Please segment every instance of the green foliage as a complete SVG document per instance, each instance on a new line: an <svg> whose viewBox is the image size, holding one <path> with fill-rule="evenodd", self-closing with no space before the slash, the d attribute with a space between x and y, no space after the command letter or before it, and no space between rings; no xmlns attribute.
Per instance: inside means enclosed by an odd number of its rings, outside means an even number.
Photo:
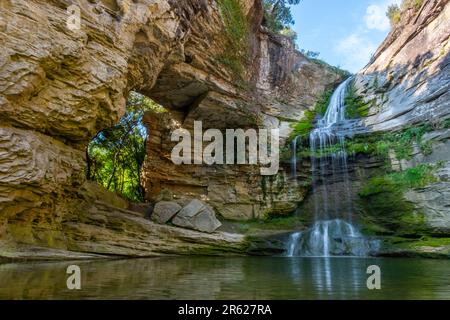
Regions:
<svg viewBox="0 0 450 320"><path fill-rule="evenodd" d="M345 99L346 111L346 119L354 119L358 118L367 117L369 113L370 108L373 102L366 103L361 96L357 96L354 85L350 85L347 92Z"/></svg>
<svg viewBox="0 0 450 320"><path fill-rule="evenodd" d="M411 127L399 133L392 134L387 136L389 142L396 153L397 159L411 159L413 150L413 144L416 143L424 154L427 154L431 153L431 144L423 143L422 139L424 134L432 130L432 129L428 124L416 127Z"/></svg>
<svg viewBox="0 0 450 320"><path fill-rule="evenodd" d="M298 36L296 32L291 28L290 27L286 27L279 31L280 34L285 36L291 39L294 44L295 45L296 45L295 42L296 41Z"/></svg>
<svg viewBox="0 0 450 320"><path fill-rule="evenodd" d="M413 155L414 143L418 146L423 154L427 155L432 152L432 142L424 142L422 138L424 134L432 130L431 126L427 124L419 126L411 127L399 132L374 135L370 136L358 137L348 142L348 144L364 142L368 143L367 152L363 153L373 154L381 156L387 156L390 150L394 151L398 160L410 160Z"/></svg>
<svg viewBox="0 0 450 320"><path fill-rule="evenodd" d="M344 147L348 154L376 154L376 144L370 141L366 141L362 138L351 140L346 140ZM326 156L334 154L343 150L339 144L335 144L324 148L320 152L316 150L316 153L312 153L310 149L303 149L298 155L303 158L311 157L315 157Z"/></svg>
<svg viewBox="0 0 450 320"><path fill-rule="evenodd" d="M414 248L421 247L434 247L436 248L446 246L450 246L450 238L440 237L438 238L434 237L424 236L418 240L411 243L410 242L410 246Z"/></svg>
<svg viewBox="0 0 450 320"><path fill-rule="evenodd" d="M302 55L303 54L309 58L312 59L317 59L320 55L320 53L318 52L307 50L309 51L307 51L303 49L301 51Z"/></svg>
<svg viewBox="0 0 450 320"><path fill-rule="evenodd" d="M450 128L450 118L445 120L444 119L443 126L445 128Z"/></svg>
<svg viewBox="0 0 450 320"><path fill-rule="evenodd" d="M319 98L313 110L307 110L305 113L303 118L297 123L292 125L293 130L292 137L293 138L297 136L308 137L310 133L314 128L314 124L318 116L324 116L328 107L333 91L331 90L323 93Z"/></svg>
<svg viewBox="0 0 450 320"><path fill-rule="evenodd" d="M329 69L331 71L339 75L343 78L347 78L351 76L352 75L349 71L342 69L338 66L333 66L329 64L323 60L319 59L320 53L321 52L312 51L303 49L299 51L312 61L312 62Z"/></svg>
<svg viewBox="0 0 450 320"><path fill-rule="evenodd" d="M131 93L127 103L127 107L125 115L121 118L117 124L112 127L99 132L89 145L87 150L88 160L88 168L87 177L91 180L96 181L102 185L107 189L118 193L130 200L135 201L143 201L143 192L140 183L140 170L145 158L145 143L147 134L142 122L144 111L151 110L158 112L164 112L164 109L149 99L136 93Z"/></svg>
<svg viewBox="0 0 450 320"><path fill-rule="evenodd" d="M400 8L397 4L393 4L389 6L387 10L386 15L389 19L392 27L396 26L400 21L401 19L402 12L406 10L411 9L415 10L416 12L419 11L422 6L424 2L424 0L403 0Z"/></svg>
<svg viewBox="0 0 450 320"><path fill-rule="evenodd" d="M374 152L376 155L383 156L387 156L389 152L390 148L390 144L387 141L381 140L377 141L376 141L374 145Z"/></svg>
<svg viewBox="0 0 450 320"><path fill-rule="evenodd" d="M395 193L403 191L410 188L422 188L438 180L433 174L435 167L427 164L421 164L416 167L408 169L402 172L396 172L380 177L374 177L367 182L362 189L359 194L362 197L366 197L386 192L390 193L395 192Z"/></svg>
<svg viewBox="0 0 450 320"><path fill-rule="evenodd" d="M401 12L400 7L396 4L391 4L393 5L389 5L386 15L388 17L392 27L396 26L400 21L401 17Z"/></svg>
<svg viewBox="0 0 450 320"><path fill-rule="evenodd" d="M431 154L432 150L432 141L424 142L423 135L433 129L431 125L427 124L415 127L410 127L400 132L379 134L363 135L356 136L351 139L347 139L344 146L347 154L361 154L374 155L386 158L391 150L394 152L398 160L409 160L412 158L415 144L420 148L421 152L425 155ZM317 104L316 109L305 114L304 118L299 122L293 126L294 130L291 137L292 138L299 135L306 138L314 127L315 120L319 114L323 115L326 110L327 101L321 99ZM333 145L323 149L321 154L312 154L309 149L303 149L298 155L302 157L313 157L332 154L341 150L340 145ZM445 122L440 125L445 128ZM318 112L320 109L323 113Z"/></svg>
<svg viewBox="0 0 450 320"><path fill-rule="evenodd" d="M275 33L277 33L295 23L289 5L296 5L300 3L300 0L264 0L264 24L267 28Z"/></svg>
<svg viewBox="0 0 450 320"><path fill-rule="evenodd" d="M247 21L238 0L217 0L225 27L225 32L227 39L223 54L217 58L219 61L230 69L237 78L242 78L245 63L248 59L249 52L248 39L249 34Z"/></svg>
<svg viewBox="0 0 450 320"><path fill-rule="evenodd" d="M402 7L402 10L411 9L415 9L413 10L418 11L422 6L424 2L424 0L403 0L401 7Z"/></svg>

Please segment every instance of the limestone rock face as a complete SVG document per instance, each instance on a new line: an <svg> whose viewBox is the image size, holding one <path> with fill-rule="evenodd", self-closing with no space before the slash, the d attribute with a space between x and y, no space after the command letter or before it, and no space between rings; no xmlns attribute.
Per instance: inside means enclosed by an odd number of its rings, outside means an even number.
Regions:
<svg viewBox="0 0 450 320"><path fill-rule="evenodd" d="M0 1L0 110L1 149L0 190L0 239L53 246L65 245L60 223L71 210L64 199L74 198L85 180L85 148L90 139L100 130L110 126L117 121L124 111L126 97L131 89L142 89L152 87L160 70L174 56L178 57L187 31L188 21L192 21L204 10L197 1L185 1L185 11L176 13L178 6L171 1L90 1L84 0L77 2L81 14L80 29L72 30L66 26L70 16L67 1Z"/></svg>
<svg viewBox="0 0 450 320"><path fill-rule="evenodd" d="M442 181L422 189L410 191L405 196L425 218L425 228L432 233L449 234L450 210L447 199L450 188L448 181L448 174L441 174L450 171L450 137L448 129L440 129L444 121L450 119L450 0L430 0L423 1L420 8L410 8L402 12L401 19L375 54L371 62L356 77L355 85L359 93L368 101L374 102L369 115L365 120L365 124L372 132L387 131L394 131L421 124L428 123L433 130L423 137L423 143L431 143L432 149L427 156L416 150L411 161L398 161L397 169L408 169L423 163L440 164L442 168L439 174Z"/></svg>
<svg viewBox="0 0 450 320"><path fill-rule="evenodd" d="M307 192L307 185L295 185L295 181L286 173L282 163L280 167L280 173L274 176L261 176L259 167L247 165L175 165L171 159L171 152L176 143L171 141L171 133L176 129L181 127L178 119L184 119L173 112L159 114L148 112L143 119L151 138L147 142L147 158L143 166L142 179L146 192L147 200L158 201L162 191L170 188L175 198L195 198L200 199L213 207L218 216L229 219L236 220L263 219L270 214L288 214L293 212L297 206L304 198Z"/></svg>
<svg viewBox="0 0 450 320"><path fill-rule="evenodd" d="M216 218L213 209L204 203L194 198L193 200L179 211L172 221L173 224L177 226L182 227L188 228L204 232L211 233L213 232L221 226L221 224Z"/></svg>
<svg viewBox="0 0 450 320"><path fill-rule="evenodd" d="M158 223L163 224L167 223L169 221L181 210L181 206L175 202L163 201L156 203L152 215L152 220Z"/></svg>
<svg viewBox="0 0 450 320"><path fill-rule="evenodd" d="M450 182L441 182L439 183L433 184L423 189L413 190L410 191L405 194L405 198L413 203L424 212L426 218L426 222L429 228L432 229L435 234L450 234L450 211L449 207L450 191Z"/></svg>
<svg viewBox="0 0 450 320"><path fill-rule="evenodd" d="M170 158L171 152L176 144L170 140L172 131L182 128L188 130L193 137L193 121L201 121L204 129L244 129L279 128L282 144L293 130L288 125L301 119L305 111L312 108L324 90L333 88L343 80L342 75L327 66L311 61L295 49L293 44L288 38L268 32L261 24L263 16L261 1L241 1L249 30L248 61L243 61L244 73L238 74L218 62L218 57L228 53L224 46L228 36L224 31L217 10L209 10L210 18L201 17L191 23L192 35L184 45L185 60L166 65L160 74L153 88L145 93L169 109L169 113L159 114L148 112L143 119L150 137L147 143L147 157L143 166L142 179L148 200L154 201L163 189L170 189L177 198L187 197L200 199L211 205L220 217L237 220L262 219L272 214L283 214L292 213L305 196L308 186L295 186L282 167L275 177L261 177L259 166L215 165L174 165ZM208 19L218 22L212 24Z"/></svg>
<svg viewBox="0 0 450 320"><path fill-rule="evenodd" d="M64 0L42 1L38 0L20 1L0 1L0 174L0 242L13 245L18 242L28 245L111 254L135 254L118 246L122 235L116 229L122 226L123 215L113 216L112 233L105 226L105 218L91 219L84 216L92 203L101 199L85 182L85 150L88 143L97 132L114 124L124 112L126 98L132 89L157 101L170 111L169 121L154 128L168 133L176 126L190 128L194 120L202 120L206 127L229 128L287 128L287 122L297 120L305 110L313 106L317 93L334 86L342 79L330 69L316 64L295 51L287 38L271 35L261 28L262 4L260 0L238 1L248 25L248 60L242 62L242 74L223 62L229 40L220 6L216 0L189 0L183 1L161 0L80 0L75 3L80 13L80 29L68 28L73 12L67 10L72 3ZM162 144L167 135L150 135L148 154L142 177L150 200L166 187L179 195L211 196L211 204L225 216L250 218L263 216L274 204L263 190L263 183L257 167L206 168L202 166L173 169L168 161L167 145ZM159 235L160 226L140 220L133 228L144 228L148 237ZM274 201L282 201L281 208L293 201L288 195ZM290 87L299 88L290 92L288 101L283 100L284 90ZM103 235L98 238L92 233L89 238L82 234L92 229ZM179 241L188 244L196 234L188 237L180 236ZM234 240L224 236L222 244L234 246ZM127 242L137 245L131 231L126 237ZM118 200L119 210L125 206ZM145 245L160 245L150 241ZM163 229L170 234L170 226ZM224 196L228 202L222 203Z"/></svg>
<svg viewBox="0 0 450 320"><path fill-rule="evenodd" d="M278 127L282 138L288 137L291 131L289 124L302 118L305 111L312 108L320 95L326 90L331 90L344 80L343 75L338 73L329 67L310 60L296 50L293 45L287 38L261 30L259 47L260 53L258 76L256 86L260 97L264 100L262 114L264 124L268 127Z"/></svg>

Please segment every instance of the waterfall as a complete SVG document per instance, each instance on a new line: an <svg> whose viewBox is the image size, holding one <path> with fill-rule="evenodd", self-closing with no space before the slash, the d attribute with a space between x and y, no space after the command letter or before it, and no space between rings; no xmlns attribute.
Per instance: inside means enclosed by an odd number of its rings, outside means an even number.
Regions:
<svg viewBox="0 0 450 320"><path fill-rule="evenodd" d="M332 220L323 220L315 222L311 228L305 231L291 234L287 246L287 257L303 256L307 257L350 256L366 256L371 252L378 250L378 241L367 239L358 231L356 227L349 222L341 219L336 219Z"/></svg>
<svg viewBox="0 0 450 320"><path fill-rule="evenodd" d="M349 78L337 87L331 98L330 103L324 116L318 122L315 129L311 132L309 137L311 156L313 198L314 202L314 218L315 222L311 228L305 231L292 234L289 239L286 250L288 256L338 256L342 255L365 256L377 249L378 241L366 239L352 223L353 208L351 186L348 167L348 157L345 147L345 137L350 137L358 130L357 121L345 119L345 99L348 87L353 78ZM330 186L327 182L340 185L339 192L335 190L329 190ZM296 152L293 152L292 167L296 171ZM294 139L293 150L297 150L298 139Z"/></svg>
<svg viewBox="0 0 450 320"><path fill-rule="evenodd" d="M301 235L300 231L292 234L291 233L288 244L288 249L287 254L289 257L293 257L295 254L297 246L298 241Z"/></svg>
<svg viewBox="0 0 450 320"><path fill-rule="evenodd" d="M292 142L292 150L291 169L292 175L295 179L297 176L297 157L298 143L301 138L301 136L298 136L294 138Z"/></svg>

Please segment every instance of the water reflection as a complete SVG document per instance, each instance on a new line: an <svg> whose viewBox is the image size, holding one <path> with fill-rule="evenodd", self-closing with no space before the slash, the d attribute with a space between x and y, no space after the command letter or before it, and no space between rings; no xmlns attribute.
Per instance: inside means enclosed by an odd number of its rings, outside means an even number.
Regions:
<svg viewBox="0 0 450 320"><path fill-rule="evenodd" d="M71 262L43 263L0 264L0 299L192 299L382 299L450 299L450 281L448 276L450 268L450 261L360 258L191 258L163 258L128 260L77 262L82 271L82 289L78 291L71 291L66 288L66 268ZM366 286L367 274L367 267L374 264L380 266L382 271L382 290L368 290Z"/></svg>

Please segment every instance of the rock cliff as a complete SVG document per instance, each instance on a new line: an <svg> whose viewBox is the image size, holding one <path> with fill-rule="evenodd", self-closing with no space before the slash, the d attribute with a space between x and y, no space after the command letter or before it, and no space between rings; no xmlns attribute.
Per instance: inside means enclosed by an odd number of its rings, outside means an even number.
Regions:
<svg viewBox="0 0 450 320"><path fill-rule="evenodd" d="M232 127L281 127L288 134L287 123L298 119L306 109L312 106L319 93L339 82L342 78L332 70L312 62L296 51L286 38L274 35L261 28L262 6L260 1L168 0L80 0L25 1L5 0L0 2L0 132L0 257L47 257L76 256L75 251L87 254L138 256L168 253L205 252L214 254L227 252L240 253L246 251L243 237L220 233L209 235L177 228L158 226L120 207L121 201L108 196L85 181L85 149L90 139L99 131L114 124L124 112L126 98L130 91L137 91L157 101L170 111L168 120L189 129L193 120L202 120L207 127L221 128ZM149 115L145 116L150 130L148 158L143 171L149 200L168 184L183 194L205 195L222 216L233 218L261 217L271 210L290 208L292 200L287 192L270 193L271 186L265 188L256 168L224 168L212 173L207 167L171 168L163 151L168 147L153 130L170 132L171 127ZM80 13L80 28L68 28L78 9ZM229 19L239 19L245 29L235 30ZM41 247L59 249L46 252ZM77 10L66 10L74 3ZM295 199L301 199L303 194L296 194Z"/></svg>
<svg viewBox="0 0 450 320"><path fill-rule="evenodd" d="M431 121L443 120L450 116L450 44L449 40L450 18L450 11L449 0L431 0L422 2L421 8L413 7L403 10L401 20L394 28L372 58L372 62L357 75L357 85L360 91L368 100L377 99L376 107L371 110L371 114L367 118L365 124L375 131L386 130L395 130L410 125Z"/></svg>
<svg viewBox="0 0 450 320"><path fill-rule="evenodd" d="M448 173L450 166L449 132L448 123L450 116L450 2L446 0L431 0L418 2L420 6L410 5L403 9L400 20L374 55L371 62L356 76L355 86L359 94L372 105L368 117L363 121L371 133L400 132L407 129L426 128L426 133L418 138L411 157L398 161L391 156L391 164L395 170L413 168L422 163L431 164L439 168L436 173L440 181L419 189L410 190L404 195L407 212L415 212L411 219L404 219L405 226L409 224L410 230L406 231L412 237L423 235L438 235L444 237L450 235L450 214L448 196L450 185ZM432 253L441 252L448 255L450 246L427 247L425 242L412 250ZM381 206L380 214L390 215L387 211L393 212L388 204L390 200L384 199L386 206ZM429 149L419 148L427 144ZM396 218L391 215L391 224ZM418 217L423 220L418 224Z"/></svg>

